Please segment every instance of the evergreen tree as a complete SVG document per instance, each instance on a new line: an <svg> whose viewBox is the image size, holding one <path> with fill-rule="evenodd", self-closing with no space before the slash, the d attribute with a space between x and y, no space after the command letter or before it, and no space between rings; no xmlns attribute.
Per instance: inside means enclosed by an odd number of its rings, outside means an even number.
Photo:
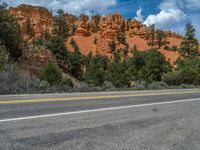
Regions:
<svg viewBox="0 0 200 150"><path fill-rule="evenodd" d="M182 58L192 58L190 59L194 58L199 57L199 52L198 41L195 37L195 33L196 31L192 25L193 24L190 23L186 24L186 33L182 40L180 47L179 53L180 52Z"/></svg>
<svg viewBox="0 0 200 150"><path fill-rule="evenodd" d="M71 30L71 35L75 35L76 29L77 31L77 26L74 24L73 23Z"/></svg>
<svg viewBox="0 0 200 150"><path fill-rule="evenodd" d="M10 14L8 10L7 9L7 4L4 3L0 5L0 40L4 46L5 46L9 53L9 56L12 58L16 59L21 56L22 52L21 47L20 49L22 42L22 38L19 26L16 18Z"/></svg>
<svg viewBox="0 0 200 150"><path fill-rule="evenodd" d="M71 38L70 41L71 46L75 49L73 50L79 50L78 44L77 46L75 39L74 41L74 38Z"/></svg>
<svg viewBox="0 0 200 150"><path fill-rule="evenodd" d="M101 86L104 82L106 79L106 73L108 65L109 62L107 57L98 55L96 56L91 56L91 54L89 54L86 59L89 60L86 65L86 73L85 71L83 78L84 76L84 80L89 84L92 84L96 86Z"/></svg>
<svg viewBox="0 0 200 150"><path fill-rule="evenodd" d="M82 21L88 21L89 20L89 16L85 14L81 13L83 14L81 14L77 17Z"/></svg>
<svg viewBox="0 0 200 150"><path fill-rule="evenodd" d="M157 47L159 49L169 43L167 41L166 39L166 36L164 32L165 31L157 30L156 33L156 43L155 44Z"/></svg>
<svg viewBox="0 0 200 150"><path fill-rule="evenodd" d="M47 65L43 67L41 71L40 76L41 79L46 81L50 84L52 85L57 84L59 84L61 82L62 78L62 74L57 65L54 63L50 61Z"/></svg>
<svg viewBox="0 0 200 150"><path fill-rule="evenodd" d="M116 50L116 44L113 40L110 44L111 51L114 53Z"/></svg>
<svg viewBox="0 0 200 150"><path fill-rule="evenodd" d="M67 63L70 72L75 76L80 79L82 78L82 72L83 58L82 54L81 54L79 49L75 49L75 51L70 53L69 54L68 61L68 65Z"/></svg>
<svg viewBox="0 0 200 150"><path fill-rule="evenodd" d="M27 35L31 38L34 36L33 33L33 29L32 24L30 19L29 17L26 21L26 31Z"/></svg>
<svg viewBox="0 0 200 150"><path fill-rule="evenodd" d="M68 32L68 28L67 23L64 18L64 11L61 9L60 8L57 12L57 14L54 19L54 23L53 32L54 34L63 38L64 40L67 36Z"/></svg>
<svg viewBox="0 0 200 150"><path fill-rule="evenodd" d="M63 64L67 64L68 52L64 42L63 38L58 36L54 36L52 37L48 40L46 45L48 49L50 49L56 57L56 58L58 62L62 62Z"/></svg>
<svg viewBox="0 0 200 150"><path fill-rule="evenodd" d="M135 51L132 58L131 62L135 71L135 78L140 81L145 81L150 83L156 81L160 81L163 74L169 71L170 71L171 68L169 63L167 62L166 61L164 55L155 49L150 49L149 51L139 52L140 51Z"/></svg>
<svg viewBox="0 0 200 150"><path fill-rule="evenodd" d="M150 49L155 48L156 44L157 44L156 41L156 32L155 25L151 25L150 28L150 30L147 35L148 40L147 44L152 48Z"/></svg>
<svg viewBox="0 0 200 150"><path fill-rule="evenodd" d="M76 76L80 79L82 74L83 59L83 55L82 55L78 46L76 43L76 42L73 37L72 39L71 37L70 42L70 43L74 49L74 52L72 52L69 54L68 63L69 69L72 74Z"/></svg>
<svg viewBox="0 0 200 150"><path fill-rule="evenodd" d="M118 38L118 41L122 44L126 46L128 49L129 45L126 41L126 38L124 34L120 34Z"/></svg>
<svg viewBox="0 0 200 150"><path fill-rule="evenodd" d="M128 60L124 60L121 62L117 63L114 61L108 66L107 77L108 79L107 80L111 82L114 86L119 88L128 87L129 83L129 81L131 81L133 74L132 68L130 67L129 66L127 62L128 62Z"/></svg>

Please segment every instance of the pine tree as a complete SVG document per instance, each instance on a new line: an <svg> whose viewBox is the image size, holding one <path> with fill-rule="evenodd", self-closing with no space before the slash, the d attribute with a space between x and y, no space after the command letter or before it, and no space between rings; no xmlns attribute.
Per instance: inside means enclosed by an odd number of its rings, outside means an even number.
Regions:
<svg viewBox="0 0 200 150"><path fill-rule="evenodd" d="M79 49L75 49L75 51L70 53L69 52L68 63L68 67L71 73L72 74L78 78L81 79L82 72L83 58L83 57Z"/></svg>
<svg viewBox="0 0 200 150"><path fill-rule="evenodd" d="M156 44L156 34L155 25L151 25L150 28L150 30L148 34L147 35L148 40L147 44L151 47L151 49L155 48Z"/></svg>
<svg viewBox="0 0 200 150"><path fill-rule="evenodd" d="M7 4L5 3L1 4L0 5L0 40L4 46L5 46L9 53L9 56L14 59L16 59L21 56L22 52L21 50L22 38L20 30L19 25L16 18L12 15L11 15L7 9Z"/></svg>
<svg viewBox="0 0 200 150"><path fill-rule="evenodd" d="M113 40L110 44L111 51L114 53L116 50L116 44Z"/></svg>
<svg viewBox="0 0 200 150"><path fill-rule="evenodd" d="M169 43L167 41L166 39L166 36L164 32L160 30L157 30L156 33L156 43L155 43L158 48L159 49Z"/></svg>
<svg viewBox="0 0 200 150"><path fill-rule="evenodd" d="M199 55L198 41L195 37L195 33L196 31L192 25L193 24L190 23L186 24L186 33L182 40L180 47L180 51L179 49L182 58L188 58L192 59L198 57Z"/></svg>
<svg viewBox="0 0 200 150"><path fill-rule="evenodd" d="M57 14L54 19L54 23L53 32L54 34L63 38L64 40L67 36L68 32L68 28L67 23L64 18L64 11L61 9L60 8L57 12Z"/></svg>
<svg viewBox="0 0 200 150"><path fill-rule="evenodd" d="M30 19L29 17L26 21L26 31L27 35L31 38L34 36L33 33L33 27Z"/></svg>
<svg viewBox="0 0 200 150"><path fill-rule="evenodd" d="M95 29L96 31L94 32L98 32L99 30L99 24L101 16L97 14L97 15L92 16L92 21L93 19L95 23L94 26L95 24Z"/></svg>
<svg viewBox="0 0 200 150"><path fill-rule="evenodd" d="M88 21L89 20L89 16L82 13L83 14L81 14L77 17L82 21Z"/></svg>

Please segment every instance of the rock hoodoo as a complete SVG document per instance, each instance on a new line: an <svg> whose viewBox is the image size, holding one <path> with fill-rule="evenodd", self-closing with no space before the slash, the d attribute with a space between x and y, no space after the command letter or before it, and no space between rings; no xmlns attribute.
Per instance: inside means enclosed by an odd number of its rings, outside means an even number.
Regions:
<svg viewBox="0 0 200 150"><path fill-rule="evenodd" d="M80 23L80 24L77 29L75 35L86 37L90 36L91 34L89 30L89 22L86 22L86 20L82 20Z"/></svg>
<svg viewBox="0 0 200 150"><path fill-rule="evenodd" d="M115 13L111 15L106 16L102 16L96 15L90 18L88 16L84 15L77 16L66 13L63 18L66 20L69 31L68 37L66 40L66 45L69 50L73 51L70 46L69 42L71 38L74 38L80 50L84 54L88 54L90 51L94 54L98 54L105 55L109 57L113 57L113 49L111 45L114 43L117 51L119 51L125 48L130 52L131 48L136 45L139 50L144 50L149 48L147 41L147 34L149 33L150 29L137 20L128 20L123 18L119 13ZM45 31L48 31L51 35L52 27L53 29L54 18L52 14L46 8L27 5L21 5L15 8L10 8L10 12L17 17L24 38L28 37L27 32L27 21L29 20L30 24L32 28L33 38L38 37L43 37ZM170 46L178 46L182 38L183 37L173 32L167 31L165 33ZM170 59L175 61L174 56L179 57L175 52L166 51L162 49L162 53L167 57L165 58Z"/></svg>

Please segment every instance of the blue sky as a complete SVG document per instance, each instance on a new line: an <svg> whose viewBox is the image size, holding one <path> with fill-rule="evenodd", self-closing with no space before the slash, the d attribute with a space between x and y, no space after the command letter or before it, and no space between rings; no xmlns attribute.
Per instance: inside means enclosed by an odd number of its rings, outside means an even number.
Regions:
<svg viewBox="0 0 200 150"><path fill-rule="evenodd" d="M181 34L184 34L184 27L187 22L192 22L197 31L197 36L200 40L200 0L13 0L0 0L0 2L4 1L11 6L16 6L23 3L42 6L46 7L50 10L55 12L57 9L61 8L68 12L72 13L77 15L83 12L90 14L91 10L103 15L110 14L114 12L120 12L124 17L129 18L133 18L137 19L141 21L146 25L155 24L157 28L168 30L172 30Z"/></svg>

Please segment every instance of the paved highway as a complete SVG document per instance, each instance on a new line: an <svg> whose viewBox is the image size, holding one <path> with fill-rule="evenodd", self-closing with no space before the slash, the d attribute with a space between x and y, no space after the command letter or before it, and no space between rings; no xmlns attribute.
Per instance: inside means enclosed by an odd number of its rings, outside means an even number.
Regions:
<svg viewBox="0 0 200 150"><path fill-rule="evenodd" d="M0 150L49 150L128 150L170 150L195 150L200 149L200 89L190 89L186 90L170 90L123 92L82 93L70 94L55 94L33 95L17 95L0 96Z"/></svg>

